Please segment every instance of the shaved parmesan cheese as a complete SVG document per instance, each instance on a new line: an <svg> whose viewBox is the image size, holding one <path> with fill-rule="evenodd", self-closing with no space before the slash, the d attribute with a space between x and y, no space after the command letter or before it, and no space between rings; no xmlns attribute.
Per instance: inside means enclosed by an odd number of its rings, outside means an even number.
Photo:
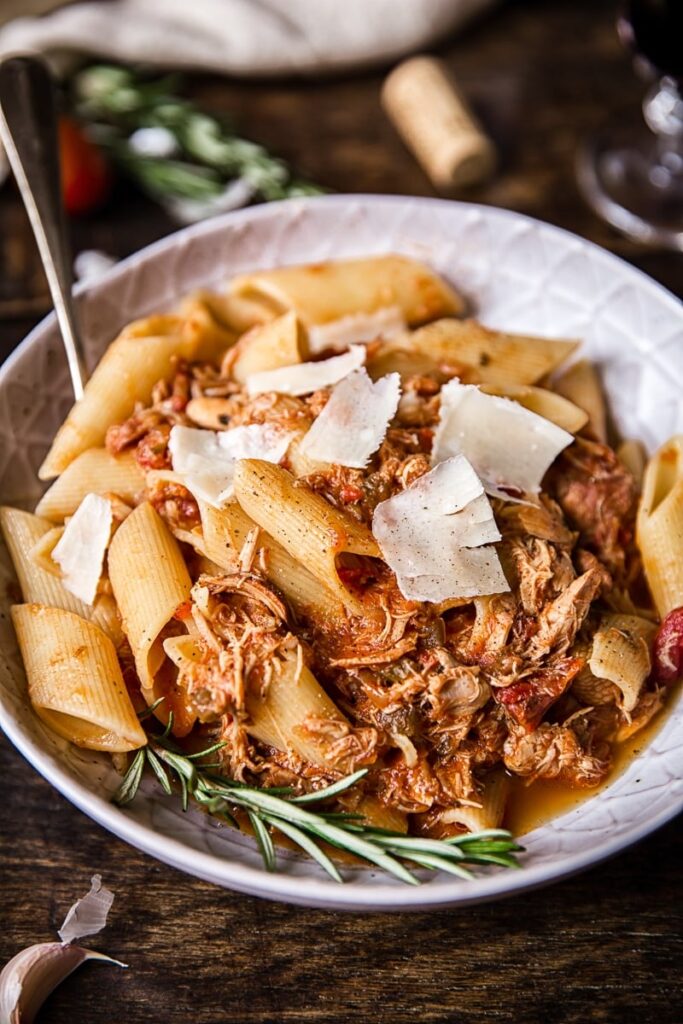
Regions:
<svg viewBox="0 0 683 1024"><path fill-rule="evenodd" d="M311 326L308 335L310 351L315 354L328 349L343 350L354 344L369 342L379 337L388 339L407 331L407 323L399 306L383 307L372 313L362 313L351 314L323 324Z"/></svg>
<svg viewBox="0 0 683 1024"><path fill-rule="evenodd" d="M400 395L400 376L396 373L389 374L373 383L365 369L361 368L353 372L335 387L327 403L305 436L300 447L300 452L314 460L362 469L383 441L389 424L395 415Z"/></svg>
<svg viewBox="0 0 683 1024"><path fill-rule="evenodd" d="M350 373L363 365L366 357L365 347L361 345L352 345L347 352L329 359L316 362L301 363L251 374L247 377L246 384L247 393L251 396L266 392L276 392L295 396L308 394L322 388L336 384Z"/></svg>
<svg viewBox="0 0 683 1024"><path fill-rule="evenodd" d="M509 491L535 494L539 492L543 476L558 454L574 440L572 434L511 400L486 394L474 385L464 385L454 378L442 387L440 420L435 435L431 461L436 464L457 454L465 455L484 484L487 493L504 498L510 497Z"/></svg>
<svg viewBox="0 0 683 1024"><path fill-rule="evenodd" d="M476 548L460 548L452 562L452 568L435 575L424 575L412 577L397 575L397 582L403 596L411 600L428 602L438 604L453 597L468 598L499 593L511 590L502 570L496 550L493 546L484 546Z"/></svg>
<svg viewBox="0 0 683 1024"><path fill-rule="evenodd" d="M173 469L181 478L183 483L195 497L219 508L232 496L235 463L239 460L253 458L277 464L283 458L294 435L270 424L255 424L218 432L175 425L170 432L169 445Z"/></svg>
<svg viewBox="0 0 683 1024"><path fill-rule="evenodd" d="M439 464L430 472L419 478L404 491L379 504L374 512L372 528L386 562L395 573L400 590L409 599L438 602L455 597L470 597L509 590L496 550L489 544L502 539L482 484L465 456L458 455Z"/></svg>
<svg viewBox="0 0 683 1024"><path fill-rule="evenodd" d="M102 570L105 553L110 539L113 517L111 502L107 499L90 492L83 499L74 514L67 523L60 539L52 551L52 558L61 568L63 586L89 606L94 603Z"/></svg>

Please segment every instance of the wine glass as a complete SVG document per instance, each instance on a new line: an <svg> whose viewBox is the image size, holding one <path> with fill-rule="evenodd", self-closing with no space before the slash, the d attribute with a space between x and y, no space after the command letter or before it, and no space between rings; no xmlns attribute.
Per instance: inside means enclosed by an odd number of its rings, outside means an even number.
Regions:
<svg viewBox="0 0 683 1024"><path fill-rule="evenodd" d="M621 40L635 52L637 69L645 71L652 82L643 100L642 116L611 118L599 134L580 149L577 165L578 183L585 197L596 212L624 234L645 243L683 251L683 37L683 0L631 0L625 4L617 24Z"/></svg>

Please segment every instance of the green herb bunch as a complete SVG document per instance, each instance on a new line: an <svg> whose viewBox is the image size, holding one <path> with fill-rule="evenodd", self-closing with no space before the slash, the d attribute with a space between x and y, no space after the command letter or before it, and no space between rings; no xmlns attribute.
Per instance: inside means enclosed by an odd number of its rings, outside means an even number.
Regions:
<svg viewBox="0 0 683 1024"><path fill-rule="evenodd" d="M324 804L354 786L368 771L360 770L323 789L297 796L288 788L258 789L217 775L218 764L207 760L225 744L218 743L192 755L185 753L169 738L173 720L171 715L166 730L158 735L149 735L148 744L137 752L113 800L121 806L134 799L147 767L151 770L166 793L171 796L174 785L179 788L183 809L187 810L191 799L206 811L239 829L240 825L234 813L237 809L246 814L268 871L277 870L277 859L272 833L279 832L315 860L336 882L344 882L339 869L320 843L341 850L390 873L405 883L416 885L420 881L404 862L423 868L447 872L464 879L472 879L471 866L520 867L515 854L523 849L506 829L492 829L450 837L442 840L409 836L375 827L365 822L362 815L326 810ZM308 808L323 804L314 811Z"/></svg>
<svg viewBox="0 0 683 1024"><path fill-rule="evenodd" d="M285 162L270 155L264 147L236 135L226 122L200 111L191 102L176 95L177 79L173 76L152 79L129 68L109 65L93 65L79 72L72 82L73 104L76 114L85 124L94 140L109 153L114 162L152 196L188 221L218 210L231 187L234 192L227 199L234 205L243 205L252 198L274 200L321 193L321 189L296 178ZM156 129L147 139L156 139L155 145L139 146L140 129Z"/></svg>

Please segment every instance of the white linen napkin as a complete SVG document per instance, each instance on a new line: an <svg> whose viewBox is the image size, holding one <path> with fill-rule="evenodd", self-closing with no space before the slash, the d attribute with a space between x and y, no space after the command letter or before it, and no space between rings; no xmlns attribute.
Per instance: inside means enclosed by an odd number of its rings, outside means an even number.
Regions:
<svg viewBox="0 0 683 1024"><path fill-rule="evenodd" d="M495 0L104 0L60 6L57 0L9 0L1 5L0 23L17 14L40 14L50 7L59 7L42 17L15 17L0 29L0 54L27 50L46 54L57 71L66 72L77 56L89 55L125 62L138 62L169 68L197 69L240 76L271 76L342 71L387 62L426 47L494 4Z"/></svg>

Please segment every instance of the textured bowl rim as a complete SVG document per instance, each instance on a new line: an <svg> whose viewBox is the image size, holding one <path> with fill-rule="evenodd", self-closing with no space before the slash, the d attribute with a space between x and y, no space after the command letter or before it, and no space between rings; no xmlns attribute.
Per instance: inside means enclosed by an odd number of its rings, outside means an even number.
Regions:
<svg viewBox="0 0 683 1024"><path fill-rule="evenodd" d="M9 710L0 701L0 726L10 741L43 777L81 811L123 840L171 866L211 882L251 895L313 907L354 911L413 911L476 903L518 894L570 876L601 862L646 837L683 810L683 797L673 797L670 804L653 817L639 822L625 832L611 839L608 832L595 846L579 853L561 855L556 862L525 866L522 871L482 875L467 884L440 876L419 887L347 883L343 887L325 879L273 873L197 850L136 820L78 781L27 735ZM156 261L185 243L252 221L277 217L279 209L314 209L318 206L355 203L401 207L406 203L436 210L455 207L479 212L486 218L498 218L527 223L576 242L595 253L609 265L619 266L682 316L683 307L671 292L627 261L565 229L516 212L488 206L427 197L351 194L287 200L225 214L174 232L123 259L101 278L76 286L75 295L108 287L140 264ZM0 367L0 391L15 365L41 338L55 328L55 315L52 311L31 331Z"/></svg>

